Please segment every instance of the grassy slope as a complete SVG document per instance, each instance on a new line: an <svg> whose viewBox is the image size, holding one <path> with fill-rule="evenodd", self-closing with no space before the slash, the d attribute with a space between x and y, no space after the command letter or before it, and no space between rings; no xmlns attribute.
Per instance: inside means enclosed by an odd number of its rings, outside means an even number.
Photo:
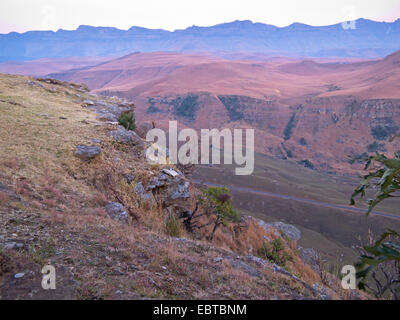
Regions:
<svg viewBox="0 0 400 320"><path fill-rule="evenodd" d="M106 135L115 125L98 122L94 114L81 106L84 99L99 99L66 84L54 85L28 78L0 74L0 182L9 189L0 192L0 240L0 298L39 298L124 299L147 298L239 298L252 299L317 297L306 285L272 270L271 263L265 267L249 262L243 265L245 258L237 255L256 251L264 233L250 228L237 239L230 226L218 231L214 244L206 241L192 240L190 234L181 233L190 239L182 240L169 237L165 234L165 216L156 208L146 208L138 204L129 186L121 179L124 173L132 172L143 178L159 168L150 166L135 155L138 151L133 147L116 144ZM110 220L104 210L105 203L117 200L110 187L114 188L122 200L139 216L139 222L132 220L127 226ZM55 293L37 290L41 278L40 267L49 262L56 266L60 290ZM101 139L102 154L90 163L84 163L72 156L76 144L91 144L92 138ZM319 276L297 258L289 243L286 249L295 256L290 270L310 284L320 281ZM350 293L340 290L334 280L331 293L333 298L348 298ZM8 241L23 244L20 250L7 250L3 247ZM14 279L13 274L24 271L25 275L21 280Z"/></svg>

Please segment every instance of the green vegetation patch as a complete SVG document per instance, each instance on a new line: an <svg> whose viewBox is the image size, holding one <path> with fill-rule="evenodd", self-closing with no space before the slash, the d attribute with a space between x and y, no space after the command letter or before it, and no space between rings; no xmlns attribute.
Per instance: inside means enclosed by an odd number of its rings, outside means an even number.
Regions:
<svg viewBox="0 0 400 320"><path fill-rule="evenodd" d="M285 267L288 261L292 261L293 257L288 253L285 250L284 242L281 238L277 238L270 242L264 242L263 246L258 250L258 255L264 259L265 259L282 267Z"/></svg>
<svg viewBox="0 0 400 320"><path fill-rule="evenodd" d="M160 113L162 111L153 105L150 105L146 112L148 114Z"/></svg>
<svg viewBox="0 0 400 320"><path fill-rule="evenodd" d="M376 141L374 141L374 142L368 145L367 148L368 152L375 152L379 151L383 152L386 151L385 144L381 143L379 143Z"/></svg>
<svg viewBox="0 0 400 320"><path fill-rule="evenodd" d="M315 168L314 164L310 161L306 159L304 160L302 160L297 163L300 164L307 168L311 169L315 169Z"/></svg>
<svg viewBox="0 0 400 320"><path fill-rule="evenodd" d="M174 108L174 114L177 116L183 117L191 121L195 120L197 112L200 106L198 100L199 96L191 94L190 94L183 98L179 97L171 102Z"/></svg>
<svg viewBox="0 0 400 320"><path fill-rule="evenodd" d="M118 121L125 129L130 130L134 130L136 126L135 123L134 113L135 112L131 111L121 115L118 119Z"/></svg>
<svg viewBox="0 0 400 320"><path fill-rule="evenodd" d="M393 125L390 122L386 125L381 125L375 126L371 128L371 135L377 140L385 140L389 138L393 135L396 134L399 128L397 126Z"/></svg>
<svg viewBox="0 0 400 320"><path fill-rule="evenodd" d="M242 120L244 117L244 112L243 114L244 107L242 103L241 104L242 97L240 96L235 95L229 96L220 96L222 95L218 96L219 99L225 107L228 112L229 117L231 121L235 121Z"/></svg>

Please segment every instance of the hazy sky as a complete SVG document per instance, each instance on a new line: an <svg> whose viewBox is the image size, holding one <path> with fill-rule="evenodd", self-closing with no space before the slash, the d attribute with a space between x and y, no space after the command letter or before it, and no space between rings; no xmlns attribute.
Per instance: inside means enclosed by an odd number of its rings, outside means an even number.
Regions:
<svg viewBox="0 0 400 320"><path fill-rule="evenodd" d="M0 33L7 33L13 31L22 32L30 30L42 30L75 29L82 24L97 26L112 26L122 29L127 29L132 26L141 26L149 28L161 28L169 30L182 29L192 25L205 26L236 20L248 20L281 26L285 26L295 22L300 22L315 25L327 25L362 17L379 21L393 21L400 17L400 0L252 0L108 0L0 0Z"/></svg>

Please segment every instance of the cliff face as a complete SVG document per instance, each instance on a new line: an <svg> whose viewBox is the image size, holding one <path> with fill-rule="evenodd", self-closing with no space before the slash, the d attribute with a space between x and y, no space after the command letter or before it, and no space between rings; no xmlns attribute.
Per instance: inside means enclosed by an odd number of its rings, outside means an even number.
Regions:
<svg viewBox="0 0 400 320"><path fill-rule="evenodd" d="M94 92L131 99L135 102L137 120L147 122L156 121L158 126L167 128L169 120L177 119L181 125L198 129L205 128L222 128L251 127L256 130L256 148L258 152L304 163L311 163L310 167L330 172L355 173L361 168L349 165L348 157L356 157L366 152L374 152L378 150L397 151L400 142L388 143L390 138L396 134L400 125L399 110L400 88L400 53L396 52L383 59L357 62L341 61L301 61L282 58L266 62L254 61L230 61L208 56L157 52L159 53L137 53L94 67L53 75L57 78L87 83Z"/></svg>
<svg viewBox="0 0 400 320"><path fill-rule="evenodd" d="M308 98L294 105L286 105L276 99L261 99L238 95L216 95L209 93L190 93L185 95L154 97L144 99L136 98L138 119L145 122L149 120L156 121L157 125L166 129L168 128L168 120L178 120L181 125L194 128L199 130L203 128L237 128L250 127L256 129L255 146L257 152L278 157L284 159L299 161L307 160L313 164L313 168L329 172L344 173L355 173L362 168L357 165L350 165L349 160L366 152L386 151L390 153L397 152L400 147L399 140L390 141L392 137L399 133L400 123L400 99L363 99L353 96L340 96ZM184 107L186 112L179 112L180 107Z"/></svg>
<svg viewBox="0 0 400 320"><path fill-rule="evenodd" d="M124 100L91 95L84 86L52 80L0 75L1 140L0 189L0 236L0 297L6 299L24 298L29 299L94 299L187 298L300 299L329 299L366 298L357 291L343 291L334 275L324 276L299 255L296 242L298 229L282 224L266 224L246 216L236 223L228 223L218 229L213 240L208 240L213 214L200 215L202 208L195 205L200 192L177 167L150 165L144 159L143 152L147 144L133 131L124 130L115 119L132 110L133 106ZM56 293L37 289L41 281L41 267L46 264L55 266L57 273L57 288ZM187 218L198 214L200 228L186 228ZM275 250L272 257L268 250Z"/></svg>

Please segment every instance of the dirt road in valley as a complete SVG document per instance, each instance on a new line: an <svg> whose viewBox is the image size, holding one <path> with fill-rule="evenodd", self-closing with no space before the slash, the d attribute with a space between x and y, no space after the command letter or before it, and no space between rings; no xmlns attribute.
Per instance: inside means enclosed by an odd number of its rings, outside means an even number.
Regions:
<svg viewBox="0 0 400 320"><path fill-rule="evenodd" d="M279 194L260 190L244 187L235 186L229 185L225 185L195 180L193 182L197 184L216 187L226 187L231 190L239 192L244 192L262 195L281 199L290 200L296 201L329 208L337 209L349 212L354 212L366 214L366 210L355 207L334 204L310 199L300 198L295 196ZM400 220L400 216L395 216L397 215L376 211L371 212L372 215L380 216L393 219Z"/></svg>

